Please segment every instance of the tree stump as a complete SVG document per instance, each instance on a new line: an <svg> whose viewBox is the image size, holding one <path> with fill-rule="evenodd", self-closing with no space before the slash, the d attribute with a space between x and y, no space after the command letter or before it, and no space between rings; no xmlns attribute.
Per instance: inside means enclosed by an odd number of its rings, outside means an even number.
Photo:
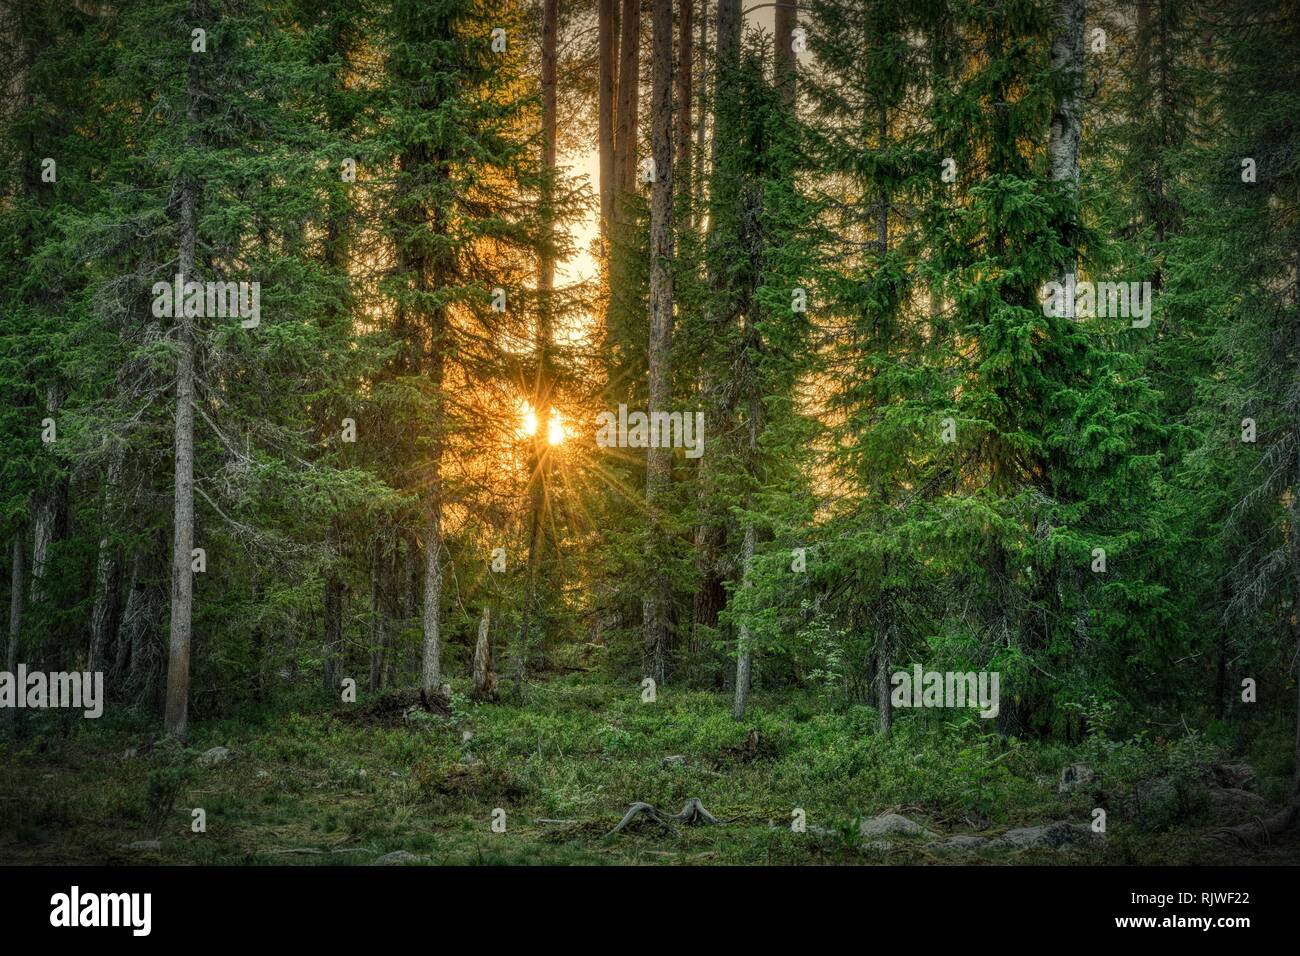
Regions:
<svg viewBox="0 0 1300 956"><path fill-rule="evenodd" d="M633 803L618 825L613 828L608 835L613 835L626 829L639 818L643 816L654 822L663 829L675 835L677 831L675 823L691 826L709 825L714 826L722 824L702 804L698 798L690 798L683 807L682 811L675 815L667 815L648 803L640 802Z"/></svg>

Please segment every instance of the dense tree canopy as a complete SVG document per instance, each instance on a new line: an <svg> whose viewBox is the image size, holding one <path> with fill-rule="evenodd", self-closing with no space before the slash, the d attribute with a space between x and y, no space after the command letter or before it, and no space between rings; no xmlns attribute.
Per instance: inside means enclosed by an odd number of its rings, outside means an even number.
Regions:
<svg viewBox="0 0 1300 956"><path fill-rule="evenodd" d="M577 670L614 683L715 691L718 711L748 721L770 701L811 693L828 713L869 711L866 733L899 733L898 672L998 673L1002 699L989 733L1073 745L1089 737L1209 733L1229 749L1259 735L1300 742L1300 6L1280 0L815 0L778 17L728 1L594 3L514 0L91 0L69 4L3 0L0 44L0 539L11 607L6 668L104 671L109 707L142 715L181 740L198 724L268 705L337 703L352 681L364 694L418 687L427 706L521 706L554 675Z"/></svg>

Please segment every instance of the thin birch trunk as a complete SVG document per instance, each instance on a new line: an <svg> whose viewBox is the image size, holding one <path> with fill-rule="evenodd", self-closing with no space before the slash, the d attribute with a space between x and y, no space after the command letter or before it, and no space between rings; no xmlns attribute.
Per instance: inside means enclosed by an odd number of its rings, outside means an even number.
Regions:
<svg viewBox="0 0 1300 956"><path fill-rule="evenodd" d="M1058 182L1066 182L1077 188L1079 177L1079 156L1082 103L1080 85L1083 67L1083 44L1084 0L1056 0L1056 13L1059 31L1052 40L1052 66L1066 75L1067 81L1065 92L1058 98L1052 114L1048 147L1050 180Z"/></svg>

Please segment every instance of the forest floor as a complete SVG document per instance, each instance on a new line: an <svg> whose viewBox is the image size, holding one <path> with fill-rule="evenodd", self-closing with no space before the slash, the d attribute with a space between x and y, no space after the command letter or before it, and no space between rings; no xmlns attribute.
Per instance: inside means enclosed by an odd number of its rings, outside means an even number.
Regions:
<svg viewBox="0 0 1300 956"><path fill-rule="evenodd" d="M1293 832L1262 847L1246 847L1214 835L1217 825L1243 822L1280 806L1287 789L1287 738L1280 727L1243 754L1194 734L1172 741L1091 739L1078 747L1001 738L978 718L903 714L888 737L877 736L870 707L832 709L813 695L754 694L749 719L736 724L724 694L662 687L655 703L642 703L640 687L593 682L589 675L572 675L531 685L526 706L472 703L456 692L450 716L407 715L403 697L220 720L197 720L183 755L153 744L157 722L138 715L87 721L43 713L29 714L18 741L0 742L0 863L367 865L397 850L413 855L384 861L436 864L760 864L1042 863L1079 864L1295 863L1300 860L1300 834ZM621 832L611 834L632 804L643 801L672 816L696 797L718 825L660 824L643 815ZM1075 823L1066 846L1009 847L995 840L1008 830L1057 822ZM1061 793L1061 771L1082 762L1095 777ZM936 845L960 834L990 839L975 849L945 850ZM1224 766L1253 774L1222 789L1214 779ZM893 817L871 824L884 813L899 814L930 832L908 836ZM1104 838L1086 829L1098 807L1107 811ZM207 830L194 833L195 808L202 809ZM806 832L792 830L797 808L803 810Z"/></svg>

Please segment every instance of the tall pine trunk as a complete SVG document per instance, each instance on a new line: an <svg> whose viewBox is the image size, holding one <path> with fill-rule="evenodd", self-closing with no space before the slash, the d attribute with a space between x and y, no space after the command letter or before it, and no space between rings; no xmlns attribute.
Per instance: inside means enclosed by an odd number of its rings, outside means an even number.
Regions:
<svg viewBox="0 0 1300 956"><path fill-rule="evenodd" d="M785 0L776 4L774 16L774 62L776 82L786 106L793 107L796 93L796 56L793 49L793 32L797 23L797 9L790 0Z"/></svg>
<svg viewBox="0 0 1300 956"><path fill-rule="evenodd" d="M617 110L616 119L614 189L612 213L616 221L621 219L620 205L624 194L635 189L638 128L640 28L640 0L622 0L620 17L619 66L617 85Z"/></svg>
<svg viewBox="0 0 1300 956"><path fill-rule="evenodd" d="M694 36L693 32L694 8L693 0L681 0L679 15L679 32L676 83L677 137L675 149L674 174L679 195L683 198L686 209L684 226L693 228L694 212L690 204L692 189L692 173L693 165L691 152L692 122L692 96Z"/></svg>
<svg viewBox="0 0 1300 956"><path fill-rule="evenodd" d="M653 422L655 413L670 411L670 356L673 316L672 251L672 86L673 76L671 0L654 0L652 11L652 54L651 143L654 174L651 205L649 295L649 418ZM650 676L659 682L665 681L670 644L668 610L670 585L665 571L668 542L662 527L662 510L671 475L671 448L653 445L647 450L646 487L649 533L647 537L647 566L654 569L643 603L644 651Z"/></svg>
<svg viewBox="0 0 1300 956"><path fill-rule="evenodd" d="M600 228L602 237L608 236L612 210L612 200L616 178L615 174L614 117L616 44L614 14L614 0L598 0L597 16L598 20L598 148L599 152Z"/></svg>
<svg viewBox="0 0 1300 956"><path fill-rule="evenodd" d="M326 572L324 586L323 629L323 662L322 677L324 689L331 694L338 688L340 679L340 657L342 649L342 631L344 607L345 585L336 566L341 546L338 522L336 518L331 520L327 535L327 547L330 564Z"/></svg>
<svg viewBox="0 0 1300 956"><path fill-rule="evenodd" d="M95 593L91 619L91 634L87 668L92 672L102 669L102 663L108 643L116 631L120 607L121 557L118 546L113 542L110 534L106 531L101 537L98 547ZM111 528L117 516L117 497L120 492L121 476L125 451L119 447L112 451L106 481L102 518L105 526Z"/></svg>
<svg viewBox="0 0 1300 956"><path fill-rule="evenodd" d="M374 623L368 685L372 693L384 689L386 668L392 644L395 626L393 610L393 590L395 586L396 540L390 533L386 542L382 539L376 542L376 550L372 573L372 610Z"/></svg>
<svg viewBox="0 0 1300 956"><path fill-rule="evenodd" d="M726 540L726 520L710 497L710 458L702 458L698 469L700 522L695 537L697 588L694 596L692 649L696 652L703 651L702 630L716 628L720 613L726 602L721 559ZM715 121L710 151L710 175L717 176L719 138L716 120L718 105L725 96L730 71L736 68L739 61L741 18L739 0L718 0L714 66L714 105ZM730 408L720 408L725 384L719 371L708 365L701 374L701 386L706 408L705 432L720 435L729 428ZM709 281L711 289L717 291L724 280L717 263L711 259ZM710 316L710 322L720 324L721 316ZM711 229L715 228L716 216L710 216Z"/></svg>
<svg viewBox="0 0 1300 956"><path fill-rule="evenodd" d="M47 596L45 590L50 548L56 537L62 506L62 499L65 492L62 481L57 481L37 490L32 509L33 544L30 571L30 596L32 605L39 611ZM58 385L52 384L46 387L45 416L56 420L61 405L62 395Z"/></svg>
<svg viewBox="0 0 1300 956"><path fill-rule="evenodd" d="M737 660L733 707L733 718L739 721L744 718L750 689L752 661L751 632L746 619L742 617L739 626L737 649ZM744 525L741 567L742 587L747 590L752 587L751 573L756 544L756 528L752 519L747 516ZM761 401L756 394L751 394L749 406L748 441L751 468L756 464ZM752 507L752 497L747 493L745 501L746 512Z"/></svg>
<svg viewBox="0 0 1300 956"><path fill-rule="evenodd" d="M6 670L11 674L16 674L18 646L23 621L26 580L24 567L25 553L23 541L24 529L20 527L13 537L12 548L10 611L6 659ZM5 708L5 722L10 731L16 725L17 707Z"/></svg>
<svg viewBox="0 0 1300 956"><path fill-rule="evenodd" d="M183 740L187 729L190 671L193 583L191 565L194 536L194 322L183 307L177 317L177 362L174 431L174 515L169 650L165 707L165 729L169 736ZM181 187L179 272L189 279L195 270L200 185L187 173ZM186 118L190 126L189 139L193 138L198 119L199 75L201 54L190 52L188 59ZM196 3L191 3L190 22L200 22Z"/></svg>
<svg viewBox="0 0 1300 956"><path fill-rule="evenodd" d="M526 559L527 581L514 662L514 681L516 696L521 700L524 693L530 653L530 635L536 612L538 564L542 532L542 514L544 507L544 492L541 479L542 458L539 453L537 436L533 436L533 449L529 459L529 513L527 554ZM539 434L542 427L539 422Z"/></svg>
<svg viewBox="0 0 1300 956"><path fill-rule="evenodd" d="M425 565L422 618L423 657L421 686L427 696L440 691L442 679L441 662L441 605L443 572L441 562L443 544L442 515L443 507L442 458L444 446L445 413L444 406L447 330L447 316L444 307L437 307L431 317L430 349L425 368L437 403L431 426L433 432L425 498ZM432 280L434 289L442 284L441 270L435 270Z"/></svg>
<svg viewBox="0 0 1300 956"><path fill-rule="evenodd" d="M527 581L515 665L516 695L522 696L531 654L531 630L538 616L538 574L546 538L545 529L547 449L552 382L550 371L555 258L553 248L555 229L554 194L557 169L557 72L558 0L544 0L542 14L541 76L542 116L541 130L543 179L540 212L544 236L540 257L538 289L538 317L534 345L535 373L530 403L538 422L537 431L531 438L528 474L529 530L527 557Z"/></svg>
<svg viewBox="0 0 1300 956"><path fill-rule="evenodd" d="M699 0L700 4L698 19L699 29L697 52L699 73L695 87L696 91L695 156L691 171L692 179L693 206L697 210L702 209L704 197L704 185L707 172L705 163L706 111L707 104L708 18L708 0Z"/></svg>

